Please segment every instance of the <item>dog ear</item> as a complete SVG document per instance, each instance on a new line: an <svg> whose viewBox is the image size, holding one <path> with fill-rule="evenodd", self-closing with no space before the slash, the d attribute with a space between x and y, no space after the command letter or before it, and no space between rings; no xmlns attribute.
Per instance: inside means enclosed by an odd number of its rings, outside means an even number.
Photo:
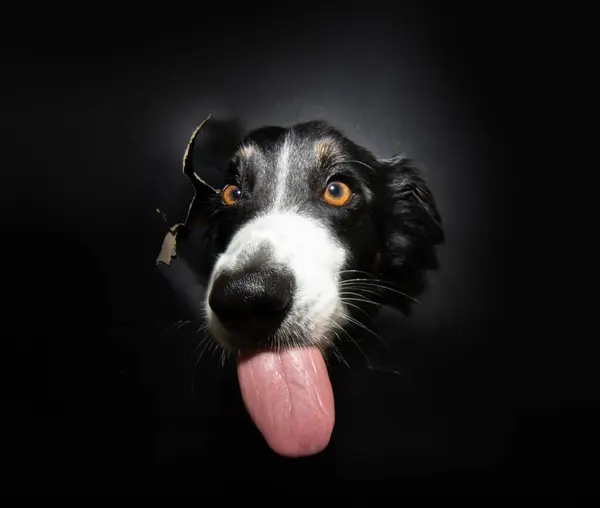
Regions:
<svg viewBox="0 0 600 508"><path fill-rule="evenodd" d="M384 242L380 268L381 278L394 284L399 292L386 295L390 305L407 314L418 295L426 288L426 271L438 269L439 264L435 247L445 241L441 217L431 190L414 162L401 156L379 161L383 171L385 188L383 236Z"/></svg>

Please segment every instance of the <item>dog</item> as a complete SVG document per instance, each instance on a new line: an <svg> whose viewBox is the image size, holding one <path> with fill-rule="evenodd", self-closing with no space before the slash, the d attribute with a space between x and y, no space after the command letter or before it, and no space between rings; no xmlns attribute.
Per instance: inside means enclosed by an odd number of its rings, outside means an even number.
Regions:
<svg viewBox="0 0 600 508"><path fill-rule="evenodd" d="M225 184L216 190L194 171L192 155L201 126L194 131L184 155L184 172L194 184L196 194L182 231L204 222L206 297L202 303L211 339L236 357L241 394L250 416L273 451L288 458L315 455L327 447L335 422L334 399L325 361L342 338L360 327L365 315L373 318L384 304L408 315L416 297L426 288L427 272L439 268L436 246L445 242L441 218L432 192L413 160L398 156L382 160L324 121L308 121L288 127L265 126L244 134L223 170Z"/></svg>

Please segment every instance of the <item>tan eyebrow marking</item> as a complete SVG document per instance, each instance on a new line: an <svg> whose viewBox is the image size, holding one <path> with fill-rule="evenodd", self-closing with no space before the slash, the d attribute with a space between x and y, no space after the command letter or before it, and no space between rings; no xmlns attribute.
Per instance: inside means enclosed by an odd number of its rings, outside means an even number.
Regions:
<svg viewBox="0 0 600 508"><path fill-rule="evenodd" d="M258 147L255 146L257 145L251 144L245 144L238 148L235 155L243 159L249 159L258 151Z"/></svg>
<svg viewBox="0 0 600 508"><path fill-rule="evenodd" d="M326 138L326 139L317 140L314 146L316 156L319 164L324 165L331 161L335 156L339 154L339 147L335 140Z"/></svg>

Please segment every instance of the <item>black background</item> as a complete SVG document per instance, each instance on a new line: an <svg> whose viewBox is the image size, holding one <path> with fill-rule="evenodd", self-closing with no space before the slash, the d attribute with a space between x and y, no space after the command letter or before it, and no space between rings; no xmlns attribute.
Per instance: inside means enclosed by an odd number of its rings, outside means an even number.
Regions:
<svg viewBox="0 0 600 508"><path fill-rule="evenodd" d="M432 496L453 492L494 495L516 493L580 492L594 473L587 462L596 452L592 356L555 325L558 339L542 329L531 290L540 271L539 248L526 247L534 222L523 205L543 189L527 183L539 176L542 112L558 115L562 95L544 95L556 76L540 87L542 66L554 52L539 38L545 15L498 3L480 8L426 4L318 6L296 2L283 4L199 5L188 11L161 5L131 14L98 6L17 13L4 17L4 152L2 196L4 289L2 443L6 485L21 494L144 492L163 490L229 499L250 494L267 495L280 490L301 494ZM411 321L388 315L381 323L382 334L394 342L390 351L367 344L372 369L358 355L350 359L351 369L333 369L338 418L332 445L322 456L293 462L272 456L245 416L230 367L220 368L218 357L205 354L196 369L198 335L191 324L175 329L173 323L193 318L198 288L180 262L169 270L157 269L154 262L167 227L155 210L160 207L171 225L183 218L193 191L180 171L183 152L192 130L209 112L216 118L237 118L250 127L324 118L382 157L402 152L423 162L444 221L448 242L439 250L443 269L431 278L431 287ZM554 308L544 308L546 325Z"/></svg>

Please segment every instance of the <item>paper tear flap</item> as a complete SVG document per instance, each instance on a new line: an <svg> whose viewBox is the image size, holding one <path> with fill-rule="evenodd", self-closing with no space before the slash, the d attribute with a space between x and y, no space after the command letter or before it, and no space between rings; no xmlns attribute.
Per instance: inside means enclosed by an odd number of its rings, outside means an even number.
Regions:
<svg viewBox="0 0 600 508"><path fill-rule="evenodd" d="M211 117L210 113L195 129L187 146L183 160L183 172L190 180L195 190L195 194L188 208L187 216L184 223L177 224L170 228L163 240L162 246L156 262L157 265L162 264L170 266L173 258L176 258L177 237L180 232L188 233L190 229L198 225L201 221L201 214L197 212L198 203L203 203L211 193L219 194L220 190L215 189L195 173L192 158L197 136L204 125ZM168 227L166 216L159 209L155 209L159 215L161 215Z"/></svg>
<svg viewBox="0 0 600 508"><path fill-rule="evenodd" d="M179 230L183 225L182 224L178 224L169 229L163 240L161 250L157 258L156 264L158 265L162 263L170 266L173 258L176 257L176 251L177 237Z"/></svg>

